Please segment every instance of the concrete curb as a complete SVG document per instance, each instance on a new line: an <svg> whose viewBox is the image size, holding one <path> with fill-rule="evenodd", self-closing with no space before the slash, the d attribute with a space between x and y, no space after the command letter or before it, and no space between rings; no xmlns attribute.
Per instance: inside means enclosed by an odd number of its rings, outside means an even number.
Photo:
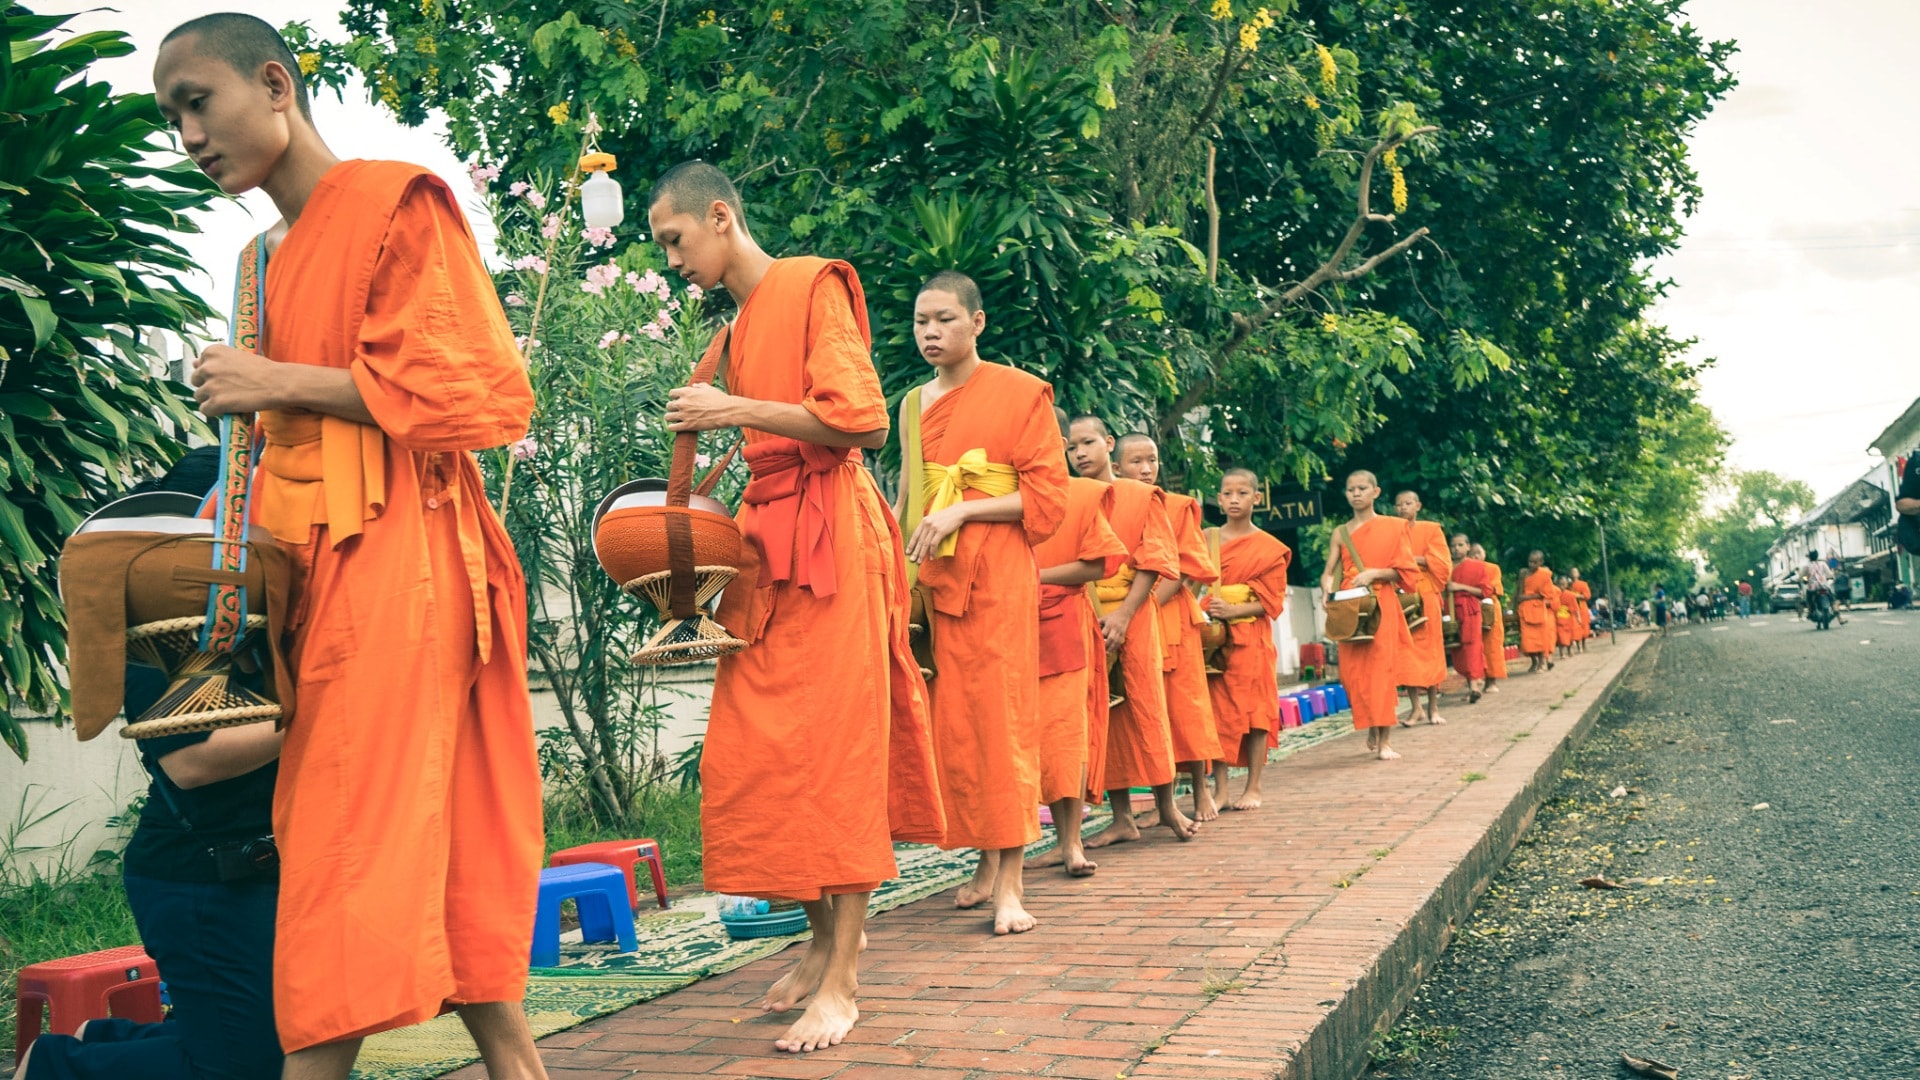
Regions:
<svg viewBox="0 0 1920 1080"><path fill-rule="evenodd" d="M1649 637L1621 638L1618 656L1594 671L1526 729L1531 737L1512 741L1485 770L1486 779L1470 782L1423 821L1414 824L1388 855L1300 922L1238 975L1237 988L1221 993L1169 1032L1162 1043L1124 1072L1132 1080L1271 1077L1277 1080L1351 1080L1366 1071L1373 1034L1398 1016L1530 824L1574 750L1585 741L1615 688L1633 666Z"/></svg>

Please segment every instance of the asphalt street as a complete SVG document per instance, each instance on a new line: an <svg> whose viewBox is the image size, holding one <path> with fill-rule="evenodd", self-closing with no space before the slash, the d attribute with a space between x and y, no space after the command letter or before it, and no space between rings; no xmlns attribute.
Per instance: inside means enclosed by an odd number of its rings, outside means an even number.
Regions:
<svg viewBox="0 0 1920 1080"><path fill-rule="evenodd" d="M1622 1053L1677 1067L1681 1080L1920 1079L1920 669L1920 614L1862 611L1825 633L1788 614L1686 627L1648 645L1519 847L1398 1024L1377 1046L1373 1076L1473 1079L1634 1077ZM1579 883L1594 876L1625 887L1594 889Z"/></svg>

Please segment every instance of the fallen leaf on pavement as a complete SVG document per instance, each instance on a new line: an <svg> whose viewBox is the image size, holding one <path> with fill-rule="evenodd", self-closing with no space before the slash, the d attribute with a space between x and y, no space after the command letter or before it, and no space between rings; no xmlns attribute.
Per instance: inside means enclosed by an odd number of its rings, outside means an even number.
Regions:
<svg viewBox="0 0 1920 1080"><path fill-rule="evenodd" d="M1630 1054L1622 1053L1622 1061L1628 1068L1641 1075L1659 1078L1663 1080L1678 1080L1678 1069L1651 1059L1640 1058Z"/></svg>
<svg viewBox="0 0 1920 1080"><path fill-rule="evenodd" d="M1757 811L1764 811L1770 809L1770 803L1764 802L1753 804L1752 810Z"/></svg>
<svg viewBox="0 0 1920 1080"><path fill-rule="evenodd" d="M1608 879L1602 876L1591 876L1580 880L1579 884L1589 889L1604 890L1615 890L1627 888L1626 886Z"/></svg>
<svg viewBox="0 0 1920 1080"><path fill-rule="evenodd" d="M1628 789L1623 785L1617 787L1610 792L1610 797L1618 799L1625 797L1628 793Z"/></svg>
<svg viewBox="0 0 1920 1080"><path fill-rule="evenodd" d="M1783 718L1770 721L1770 724L1777 725L1798 723L1796 719L1790 718Z"/></svg>

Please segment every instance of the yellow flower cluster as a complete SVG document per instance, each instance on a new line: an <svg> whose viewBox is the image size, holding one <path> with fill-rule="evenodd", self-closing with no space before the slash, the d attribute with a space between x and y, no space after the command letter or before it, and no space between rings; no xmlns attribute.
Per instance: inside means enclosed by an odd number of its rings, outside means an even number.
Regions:
<svg viewBox="0 0 1920 1080"><path fill-rule="evenodd" d="M563 101L549 108L547 114L556 126L566 124L570 117L570 104Z"/></svg>
<svg viewBox="0 0 1920 1080"><path fill-rule="evenodd" d="M1241 48L1249 52L1257 52L1261 32L1275 25L1275 18L1269 9L1263 7L1256 12L1253 18L1241 26L1239 33L1239 41Z"/></svg>
<svg viewBox="0 0 1920 1080"><path fill-rule="evenodd" d="M1325 45L1315 45L1318 57L1320 78L1325 91L1330 94L1334 93L1337 89L1339 70L1338 64L1330 50Z"/></svg>
<svg viewBox="0 0 1920 1080"><path fill-rule="evenodd" d="M415 50L418 55L432 56L437 54L437 44L431 34L422 34L416 39Z"/></svg>
<svg viewBox="0 0 1920 1080"><path fill-rule="evenodd" d="M717 20L717 16L715 11L710 9L703 12L696 21L696 25L703 28L709 26L714 25Z"/></svg>
<svg viewBox="0 0 1920 1080"><path fill-rule="evenodd" d="M1331 313L1326 313L1322 315L1321 324L1321 328L1328 333L1334 333L1339 331L1339 321L1336 315Z"/></svg>
<svg viewBox="0 0 1920 1080"><path fill-rule="evenodd" d="M1308 93L1304 99L1305 105L1311 110L1318 111L1320 107L1320 103L1318 99L1315 95Z"/></svg>
<svg viewBox="0 0 1920 1080"><path fill-rule="evenodd" d="M1386 151L1382 157L1382 161L1389 171L1391 178L1391 198L1393 209L1396 214L1405 212L1408 205L1408 189L1403 169L1397 158L1397 147Z"/></svg>
<svg viewBox="0 0 1920 1080"><path fill-rule="evenodd" d="M1213 0L1210 11L1211 18L1216 21L1223 21L1232 17L1231 0Z"/></svg>
<svg viewBox="0 0 1920 1080"><path fill-rule="evenodd" d="M635 45L623 30L613 30L609 40L615 45L616 53L624 59L633 59L637 58L638 51Z"/></svg>
<svg viewBox="0 0 1920 1080"><path fill-rule="evenodd" d="M318 52L308 51L298 54L297 61L300 72L304 77L311 77L317 73L321 64L321 58Z"/></svg>
<svg viewBox="0 0 1920 1080"><path fill-rule="evenodd" d="M381 101L391 109L398 110L400 106L400 92L397 82L391 74L382 71L377 80L378 94Z"/></svg>

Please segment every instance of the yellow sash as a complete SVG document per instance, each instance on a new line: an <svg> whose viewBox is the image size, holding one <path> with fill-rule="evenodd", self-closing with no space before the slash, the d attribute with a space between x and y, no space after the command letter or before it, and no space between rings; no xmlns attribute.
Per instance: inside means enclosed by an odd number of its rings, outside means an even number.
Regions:
<svg viewBox="0 0 1920 1080"><path fill-rule="evenodd" d="M1134 568L1128 564L1123 564L1120 569L1113 577L1093 583L1092 590L1097 609L1102 616L1111 611L1113 607L1126 599L1136 574Z"/></svg>
<svg viewBox="0 0 1920 1080"><path fill-rule="evenodd" d="M953 465L942 465L925 461L921 437L921 387L914 387L906 396L903 423L902 483L907 485L913 461L921 461L922 483L916 488L909 486L906 492L905 520L901 523L903 536L910 538L925 516L947 509L962 501L966 490L979 490L990 498L1018 492L1018 472L1012 465L989 462L983 447L965 451ZM947 536L935 554L947 558L956 552L959 535L957 530Z"/></svg>
<svg viewBox="0 0 1920 1080"><path fill-rule="evenodd" d="M263 411L259 414L264 436L255 495L258 521L283 543L308 544L312 525L326 524L334 547L362 531L362 523L377 517L385 502L385 438L380 428L310 412Z"/></svg>
<svg viewBox="0 0 1920 1080"><path fill-rule="evenodd" d="M1202 595L1216 595L1225 603L1238 605L1252 602L1254 597L1251 587L1245 584L1225 584L1217 583L1206 588ZM1221 570L1221 552L1222 542L1220 529L1216 527L1205 530L1209 556L1217 572ZM1243 616L1227 620L1230 625L1253 622L1256 616Z"/></svg>

